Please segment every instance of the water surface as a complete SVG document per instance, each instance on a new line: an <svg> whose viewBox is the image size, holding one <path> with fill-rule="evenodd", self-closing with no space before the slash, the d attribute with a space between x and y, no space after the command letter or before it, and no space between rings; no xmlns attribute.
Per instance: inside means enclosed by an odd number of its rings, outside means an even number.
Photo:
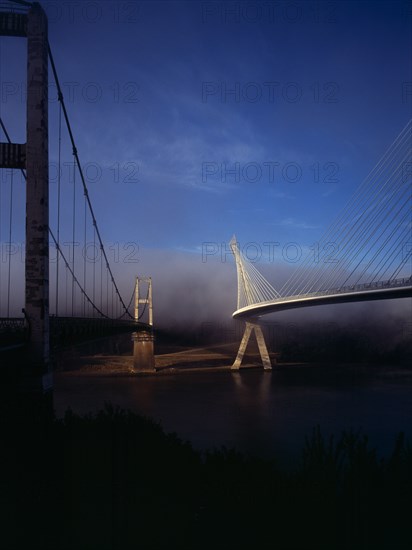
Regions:
<svg viewBox="0 0 412 550"><path fill-rule="evenodd" d="M150 417L161 423L166 432L176 432L182 439L190 441L197 449L209 449L222 446L234 447L243 452L269 457L274 456L283 464L299 455L306 435L310 434L314 426L319 425L324 434L339 434L346 429L362 430L382 456L391 451L397 432L404 431L411 437L412 415L412 369L397 366L357 365L308 365L279 365L271 373L256 369L237 372L203 372L147 377L133 377L77 376L72 373L57 376L55 387L55 409L61 415L68 406L80 413L95 411L109 402Z"/></svg>

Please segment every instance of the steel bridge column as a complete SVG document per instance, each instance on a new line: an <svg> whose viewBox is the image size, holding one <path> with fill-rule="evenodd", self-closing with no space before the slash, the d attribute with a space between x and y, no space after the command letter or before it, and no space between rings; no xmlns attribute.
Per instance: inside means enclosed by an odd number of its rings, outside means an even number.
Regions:
<svg viewBox="0 0 412 550"><path fill-rule="evenodd" d="M251 334L254 331L257 342L264 370L271 370L272 368L271 362L261 327L255 320L255 322L247 321L245 324L245 328L244 332L239 348L236 358L230 370L239 370L243 360L244 355L248 345Z"/></svg>

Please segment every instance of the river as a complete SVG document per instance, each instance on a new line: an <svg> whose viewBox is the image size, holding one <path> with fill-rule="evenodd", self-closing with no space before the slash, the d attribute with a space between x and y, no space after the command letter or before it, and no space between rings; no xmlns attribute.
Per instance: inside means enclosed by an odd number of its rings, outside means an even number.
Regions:
<svg viewBox="0 0 412 550"><path fill-rule="evenodd" d="M161 423L166 432L175 432L181 439L190 441L195 448L203 450L222 447L235 448L244 453L275 458L283 465L298 457L306 436L319 424L322 433L339 435L344 429L360 430L368 436L372 446L377 448L380 455L387 455L392 448L397 434L404 430L410 439L412 432L412 369L400 366L291 364L277 366L271 373L258 369L250 369L238 372L202 372L146 377L84 376L62 373L56 377L54 402L57 414L62 415L69 405L75 412L82 413L96 411L108 402L150 417Z"/></svg>

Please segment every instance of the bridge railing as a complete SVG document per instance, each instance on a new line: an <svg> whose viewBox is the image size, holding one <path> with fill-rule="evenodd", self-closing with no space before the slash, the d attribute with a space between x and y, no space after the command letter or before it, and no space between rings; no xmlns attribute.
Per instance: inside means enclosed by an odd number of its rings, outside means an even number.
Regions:
<svg viewBox="0 0 412 550"><path fill-rule="evenodd" d="M318 297L339 294L346 293L361 292L367 290L376 290L388 288L395 288L412 285L412 277L405 277L399 279L380 281L369 283L365 283L337 288L331 289L326 289L321 291L310 293L295 295L289 295L274 299L272 302L275 303L287 301L293 298L301 298Z"/></svg>
<svg viewBox="0 0 412 550"><path fill-rule="evenodd" d="M2 12L23 13L27 13L28 9L28 6L18 5L6 2L0 2L0 11Z"/></svg>
<svg viewBox="0 0 412 550"><path fill-rule="evenodd" d="M354 285L350 285L343 287L333 289L329 289L316 294L333 294L351 292L359 292L365 290L372 289L370 290L389 288L395 288L412 284L412 277L407 278L403 278L391 280L371 282L372 283L365 283Z"/></svg>

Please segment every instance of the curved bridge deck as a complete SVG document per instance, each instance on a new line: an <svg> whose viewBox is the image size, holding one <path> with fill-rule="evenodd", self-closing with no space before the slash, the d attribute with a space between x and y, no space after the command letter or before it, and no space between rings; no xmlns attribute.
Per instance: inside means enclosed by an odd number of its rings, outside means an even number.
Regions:
<svg viewBox="0 0 412 550"><path fill-rule="evenodd" d="M271 301L257 303L246 306L235 311L232 315L233 318L243 318L254 317L279 311L297 308L331 304L399 298L412 297L412 278L400 279L390 282L371 283L338 289L329 290L324 292L293 296L288 296L275 299Z"/></svg>

